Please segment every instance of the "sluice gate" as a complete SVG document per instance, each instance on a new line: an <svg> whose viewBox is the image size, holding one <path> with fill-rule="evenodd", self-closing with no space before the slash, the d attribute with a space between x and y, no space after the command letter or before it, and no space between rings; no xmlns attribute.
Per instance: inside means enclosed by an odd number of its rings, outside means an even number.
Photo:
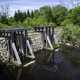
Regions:
<svg viewBox="0 0 80 80"><path fill-rule="evenodd" d="M22 68L20 67L26 67L32 64L36 61L36 58L40 58L37 60L40 60L42 56L46 55L48 56L48 60L51 58L47 55L47 51L42 54L43 53L40 53L40 57L38 54L39 50L41 52L41 50L49 50L53 51L53 45L52 45L54 41L54 28L50 26L46 26L48 27L35 27L31 30L30 31L27 29L1 29L0 32L0 59L1 63L5 63L6 64L10 62L11 63L17 66L18 68L19 66L18 74L16 80L19 80L20 76L22 72ZM30 58L30 60L28 61L24 61L28 59ZM50 56L52 55L51 53ZM37 53L37 57L36 55Z"/></svg>

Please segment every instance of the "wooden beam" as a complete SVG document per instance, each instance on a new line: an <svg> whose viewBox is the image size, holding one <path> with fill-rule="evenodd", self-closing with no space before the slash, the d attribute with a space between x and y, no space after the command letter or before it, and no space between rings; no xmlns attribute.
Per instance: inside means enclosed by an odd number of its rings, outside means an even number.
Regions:
<svg viewBox="0 0 80 80"><path fill-rule="evenodd" d="M30 53L30 55L26 55L34 59L35 57L31 46L28 39L27 41L26 39L26 43L29 49Z"/></svg>
<svg viewBox="0 0 80 80"><path fill-rule="evenodd" d="M35 61L36 60L31 61L23 66L23 67L27 67L32 64L36 62Z"/></svg>
<svg viewBox="0 0 80 80"><path fill-rule="evenodd" d="M17 60L18 65L19 67L22 63L18 54L14 41L11 45L14 52L15 56Z"/></svg>

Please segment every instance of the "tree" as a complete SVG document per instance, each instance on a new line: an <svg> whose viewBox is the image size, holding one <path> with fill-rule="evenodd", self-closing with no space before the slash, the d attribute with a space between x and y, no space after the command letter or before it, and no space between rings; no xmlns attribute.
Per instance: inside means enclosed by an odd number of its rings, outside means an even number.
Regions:
<svg viewBox="0 0 80 80"><path fill-rule="evenodd" d="M53 19L52 10L50 6L44 6L40 8L40 15L44 17L48 22L52 22Z"/></svg>
<svg viewBox="0 0 80 80"><path fill-rule="evenodd" d="M58 25L59 25L63 22L65 18L68 14L68 11L66 7L59 5L56 6L52 8L53 12L53 22L57 24Z"/></svg>
<svg viewBox="0 0 80 80"><path fill-rule="evenodd" d="M37 18L40 16L40 11L38 10L34 10L34 17Z"/></svg>
<svg viewBox="0 0 80 80"><path fill-rule="evenodd" d="M34 13L32 9L31 14L31 18L34 18Z"/></svg>
<svg viewBox="0 0 80 80"><path fill-rule="evenodd" d="M80 6L76 7L70 10L67 17L65 18L69 20L74 24L79 25L80 25Z"/></svg>
<svg viewBox="0 0 80 80"><path fill-rule="evenodd" d="M8 24L9 11L9 5L4 5L6 6L2 5L1 7L0 16L0 22L4 24Z"/></svg>
<svg viewBox="0 0 80 80"><path fill-rule="evenodd" d="M17 22L21 21L19 22L23 22L26 18L27 16L26 12L23 12L19 10L15 12L14 17L15 21Z"/></svg>
<svg viewBox="0 0 80 80"><path fill-rule="evenodd" d="M76 26L72 24L67 24L64 28L63 26L62 36L61 37L63 42L65 43L69 43L73 45L73 46L77 45L80 46L80 35L79 37L80 33L80 27L78 26Z"/></svg>
<svg viewBox="0 0 80 80"><path fill-rule="evenodd" d="M29 10L27 10L27 17L31 17Z"/></svg>
<svg viewBox="0 0 80 80"><path fill-rule="evenodd" d="M9 26L13 26L16 25L16 21L15 21L14 17L9 17L8 20L8 24Z"/></svg>
<svg viewBox="0 0 80 80"><path fill-rule="evenodd" d="M41 16L37 17L39 18L33 18L31 22L32 26L35 26L38 25L36 26L41 25L47 25L48 23L46 19Z"/></svg>
<svg viewBox="0 0 80 80"><path fill-rule="evenodd" d="M27 16L26 12L22 12L22 23L27 17Z"/></svg>

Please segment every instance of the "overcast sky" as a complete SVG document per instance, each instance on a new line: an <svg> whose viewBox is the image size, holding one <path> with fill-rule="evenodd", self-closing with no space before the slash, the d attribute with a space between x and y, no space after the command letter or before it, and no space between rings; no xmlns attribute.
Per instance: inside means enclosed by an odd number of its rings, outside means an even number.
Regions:
<svg viewBox="0 0 80 80"><path fill-rule="evenodd" d="M69 3L71 3L70 0L0 0L0 6L3 5L9 5L10 9L10 14L13 15L16 9L17 11L19 9L24 11L28 9L31 10L37 9L41 7L41 6L48 5L52 6L53 5L60 4L68 6L66 7L71 7L73 6Z"/></svg>

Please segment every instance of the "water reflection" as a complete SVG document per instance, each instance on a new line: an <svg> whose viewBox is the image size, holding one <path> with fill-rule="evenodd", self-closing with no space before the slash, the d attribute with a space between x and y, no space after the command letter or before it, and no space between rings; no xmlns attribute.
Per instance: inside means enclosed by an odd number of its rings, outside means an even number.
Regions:
<svg viewBox="0 0 80 80"><path fill-rule="evenodd" d="M55 56L51 58L54 60L54 64L52 60L53 66L51 65L52 66L48 65L50 66L46 65L44 65L36 64L33 70L34 76L35 76L35 80L80 80L80 67L78 66L75 67L72 62L71 59L76 57L77 55L77 58L80 54L79 55L80 49L70 49L69 56L67 52L66 54L67 54L66 56L63 52L62 54L63 51L59 50L56 51L54 55ZM54 69L54 65L56 65L57 69L55 68ZM46 68L47 66L49 69ZM68 48L64 49L67 50L67 49ZM54 72L55 69L57 70L55 71ZM68 49L69 51L69 48ZM66 57L67 56L69 57ZM45 66L45 69L44 67Z"/></svg>
<svg viewBox="0 0 80 80"><path fill-rule="evenodd" d="M38 62L34 62L36 63L32 65L34 66L30 66L30 67L26 69L27 68L23 68L22 74L20 80L80 80L80 66L74 66L73 63L73 58L78 57L79 59L80 52L79 54L80 50L80 49L70 49L71 52L69 52L69 48L66 48L66 50L64 48L65 51L68 50L67 51L67 52L64 53L66 54L63 54L64 51L58 50L55 51L54 55L53 55L49 64L42 64ZM9 77L2 71L0 71L0 80L9 80ZM68 52L70 53L72 54L68 54ZM11 78L10 80L12 80Z"/></svg>

